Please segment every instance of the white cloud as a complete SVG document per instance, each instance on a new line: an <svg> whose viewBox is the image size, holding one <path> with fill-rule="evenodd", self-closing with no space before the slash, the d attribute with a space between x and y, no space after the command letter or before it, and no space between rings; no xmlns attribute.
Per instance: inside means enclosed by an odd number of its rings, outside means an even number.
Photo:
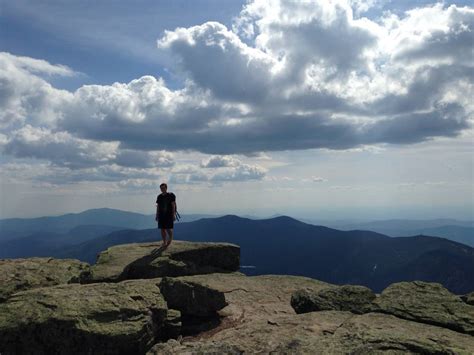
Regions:
<svg viewBox="0 0 474 355"><path fill-rule="evenodd" d="M123 167L140 168L169 167L174 165L173 155L168 152L149 152L129 150L121 150L117 142L99 142L77 138L66 132L55 132L45 128L38 128L27 125L18 130L11 132L7 141L3 144L2 149L4 153L19 158L34 158L49 161L58 166L76 169L116 164Z"/></svg>
<svg viewBox="0 0 474 355"><path fill-rule="evenodd" d="M118 144L110 143L99 143L78 139L66 132L53 132L44 128L37 128L27 125L18 130L11 132L8 142L4 145L3 149L5 153L20 158L36 158L50 161L59 166L74 168L97 166L108 162L114 157L114 153L117 148Z"/></svg>
<svg viewBox="0 0 474 355"><path fill-rule="evenodd" d="M2 62L2 66L8 65L7 62L13 63L16 68L32 73L37 74L55 75L64 76L74 76L79 74L79 73L64 65L56 64L58 65L51 64L45 60L37 59L32 58L23 56L16 56L11 54L7 52L0 52L0 57Z"/></svg>
<svg viewBox="0 0 474 355"><path fill-rule="evenodd" d="M53 124L61 114L61 110L65 107L72 96L72 94L64 90L59 90L52 87L48 82L36 75L40 73L62 75L73 75L72 71L66 67L52 65L45 61L31 58L15 56L4 52L0 52L0 130L10 129L28 123L47 125Z"/></svg>
<svg viewBox="0 0 474 355"><path fill-rule="evenodd" d="M406 65L425 65L429 63L433 65L437 63L446 64L455 64L472 65L474 50L472 44L473 40L474 14L474 9L466 7L459 7L452 5L447 8L441 2L434 5L407 11L405 17L401 19L393 14L385 19L387 32L384 38L383 49L396 60L401 60Z"/></svg>
<svg viewBox="0 0 474 355"><path fill-rule="evenodd" d="M230 167L235 167L241 165L241 161L231 156L211 156L211 157L201 162L201 167L208 168Z"/></svg>
<svg viewBox="0 0 474 355"><path fill-rule="evenodd" d="M216 97L226 100L242 102L252 102L261 101L266 97L271 79L271 69L274 64L273 58L257 48L250 47L241 41L239 37L220 23L208 22L202 25L189 28L179 28L173 31L166 31L164 36L158 42L159 48L169 50L177 56L180 70L184 71L196 83L201 87L211 90Z"/></svg>
<svg viewBox="0 0 474 355"><path fill-rule="evenodd" d="M74 178L126 179L127 171L130 179L148 178L136 176L139 170L156 177L156 168L167 169L170 177L184 183L260 180L266 175L266 169L239 161L233 154L256 156L262 152L319 148L338 150L367 150L374 146L393 144L413 144L440 137L455 137L470 128L474 110L472 99L474 88L472 35L474 28L474 10L469 7L445 6L441 4L414 9L402 15L385 14L377 23L366 18L354 18L354 11L361 13L376 5L373 1L249 1L236 19L233 30L215 22L167 31L158 41L158 46L176 58L174 70L184 76L185 86L176 90L169 88L162 79L147 75L124 84L86 85L73 92L56 89L47 82L47 75L75 75L71 68L36 59L0 53L0 141L4 153L15 158L32 158L49 161L56 167L79 170L69 174ZM213 156L201 161L200 167L217 169L180 168L170 152L197 151Z"/></svg>

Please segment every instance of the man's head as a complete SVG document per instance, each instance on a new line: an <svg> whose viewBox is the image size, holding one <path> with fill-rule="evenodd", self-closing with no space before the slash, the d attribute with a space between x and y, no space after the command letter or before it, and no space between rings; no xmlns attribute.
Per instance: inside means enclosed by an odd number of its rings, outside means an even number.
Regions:
<svg viewBox="0 0 474 355"><path fill-rule="evenodd" d="M160 190L163 192L167 192L167 185L166 183L162 183L161 185L160 183Z"/></svg>

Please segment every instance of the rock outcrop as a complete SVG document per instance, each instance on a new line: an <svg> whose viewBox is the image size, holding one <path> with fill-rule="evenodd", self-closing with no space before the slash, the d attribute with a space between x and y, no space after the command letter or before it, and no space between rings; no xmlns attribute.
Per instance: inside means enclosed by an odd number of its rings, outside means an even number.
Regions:
<svg viewBox="0 0 474 355"><path fill-rule="evenodd" d="M470 305L474 305L474 292L471 292L471 293L461 296L461 299L466 303Z"/></svg>
<svg viewBox="0 0 474 355"><path fill-rule="evenodd" d="M474 335L474 306L464 303L459 297L452 294L440 284L417 281L413 282L404 282L393 284L386 288L375 302L378 307L380 312L391 314L401 318L421 323L436 325L469 334Z"/></svg>
<svg viewBox="0 0 474 355"><path fill-rule="evenodd" d="M185 314L196 315L205 315L217 310L223 321L221 328L236 322L244 323L262 319L271 323L273 318L277 315L296 314L290 304L291 296L296 290L304 288L316 291L333 286L317 280L299 276L267 275L249 277L239 273L215 273L207 275L197 275L163 279L160 285L162 292L166 296L169 305ZM199 294L205 294L209 296L206 302L199 303L194 300Z"/></svg>
<svg viewBox="0 0 474 355"><path fill-rule="evenodd" d="M77 276L54 286L38 284L37 288L20 292L10 291L0 305L0 354L146 354L234 354L251 353L400 354L404 353L471 354L474 347L473 327L474 321L473 306L469 304L472 295L455 296L438 284L418 282L405 282L391 285L378 296L365 287L349 285L338 286L301 276L278 275L246 276L238 272L239 247L223 243L195 243L175 241L167 250L161 250L158 243L130 244L113 247L102 253L88 276L86 268ZM83 282L67 284L79 280Z"/></svg>
<svg viewBox="0 0 474 355"><path fill-rule="evenodd" d="M34 288L52 286L61 284L78 283L82 279L87 278L89 273L89 264L73 259L34 258L33 258L26 259L0 259L0 303L5 301L13 293Z"/></svg>
<svg viewBox="0 0 474 355"><path fill-rule="evenodd" d="M233 272L239 270L240 250L238 246L227 243L194 243L182 241L175 241L166 249L160 248L161 243L142 243L126 244L114 246L99 254L96 264L91 267L91 276L86 282L116 282L128 279L142 279L169 276L176 276L202 274L217 272Z"/></svg>
<svg viewBox="0 0 474 355"><path fill-rule="evenodd" d="M291 304L297 313L304 313L316 311L330 310L347 311L354 313L361 314L366 313L373 309L372 301L377 297L371 290L363 286L345 285L327 288L316 291L305 289L299 290L292 294Z"/></svg>
<svg viewBox="0 0 474 355"><path fill-rule="evenodd" d="M211 335L202 335L196 339L172 340L156 344L147 355L202 354L366 354L405 354L409 353L426 354L471 354L474 347L473 337L443 328L412 322L388 315L373 313L358 315L349 312L333 311L322 311L291 315L282 315L275 317L272 323L262 319L249 323L236 324Z"/></svg>
<svg viewBox="0 0 474 355"><path fill-rule="evenodd" d="M87 285L74 284L35 289L17 293L0 305L0 354L64 354L143 353L161 338L167 315L167 306L155 280L134 280L117 283L103 283Z"/></svg>

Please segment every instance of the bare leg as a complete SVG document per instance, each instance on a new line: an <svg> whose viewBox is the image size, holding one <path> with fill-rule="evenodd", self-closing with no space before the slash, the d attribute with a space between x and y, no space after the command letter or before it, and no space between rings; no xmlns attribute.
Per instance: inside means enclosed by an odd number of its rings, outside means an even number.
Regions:
<svg viewBox="0 0 474 355"><path fill-rule="evenodd" d="M163 242L162 246L166 246L167 245L166 240L166 230L164 229L159 230L161 231L161 235Z"/></svg>
<svg viewBox="0 0 474 355"><path fill-rule="evenodd" d="M167 245L170 245L173 239L173 229L168 229L165 231L167 231L169 238Z"/></svg>

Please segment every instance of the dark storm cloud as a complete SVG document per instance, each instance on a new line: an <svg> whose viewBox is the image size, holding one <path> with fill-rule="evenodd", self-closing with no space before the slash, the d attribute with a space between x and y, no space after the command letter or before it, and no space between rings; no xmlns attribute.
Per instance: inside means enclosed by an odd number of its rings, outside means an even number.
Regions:
<svg viewBox="0 0 474 355"><path fill-rule="evenodd" d="M362 130L361 138L365 144L383 143L402 144L408 144L421 142L431 138L440 136L451 137L455 137L463 130L471 126L462 107L457 104L448 104L436 107L433 111L425 113L417 113L401 115L393 118L382 120L370 125Z"/></svg>

